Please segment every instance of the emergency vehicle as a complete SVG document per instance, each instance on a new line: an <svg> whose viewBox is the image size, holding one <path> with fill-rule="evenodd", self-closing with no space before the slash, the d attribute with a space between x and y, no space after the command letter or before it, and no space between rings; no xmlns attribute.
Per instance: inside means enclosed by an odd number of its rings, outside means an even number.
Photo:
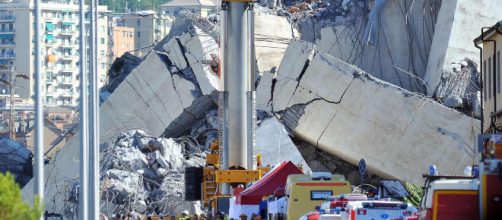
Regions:
<svg viewBox="0 0 502 220"><path fill-rule="evenodd" d="M303 175L299 174L295 175L289 175L286 186L287 212L287 219L298 219L303 215L316 207L323 201L333 196L343 194L347 194L351 192L351 187L350 182L346 181L343 175L339 175L337 174L333 175L331 173L321 172L310 175Z"/></svg>
<svg viewBox="0 0 502 220"><path fill-rule="evenodd" d="M365 220L384 219L403 220L407 220L418 219L418 210L414 207L412 205L397 201L384 201L377 200L373 201L357 201L349 202L346 207L344 212L341 212L341 220Z"/></svg>

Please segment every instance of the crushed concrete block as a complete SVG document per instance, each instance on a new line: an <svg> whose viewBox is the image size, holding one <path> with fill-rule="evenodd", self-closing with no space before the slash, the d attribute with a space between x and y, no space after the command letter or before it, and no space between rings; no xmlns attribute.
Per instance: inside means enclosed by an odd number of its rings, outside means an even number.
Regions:
<svg viewBox="0 0 502 220"><path fill-rule="evenodd" d="M108 196L113 197L114 203L119 204L124 204L132 200L138 200L143 198L144 192L142 184L140 181L139 174L133 172L129 172L121 170L107 170L105 178L106 185L103 194L104 197Z"/></svg>
<svg viewBox="0 0 502 220"><path fill-rule="evenodd" d="M103 205L102 212L109 216L120 213L124 210L129 210L134 212L143 214L155 212L159 214L175 214L178 209L192 209L199 212L201 211L193 208L200 203L185 202L183 196L183 172L185 166L193 166L202 162L202 159L195 157L186 160L182 150L182 145L171 139L159 138L146 135L143 131L134 130L122 133L117 139L101 152L101 172L103 177L101 183L101 187L103 190L102 203ZM157 147L152 147L150 151L140 151L136 141L135 141L139 133L143 134L143 138ZM132 166L124 166L129 162L134 160L134 158L143 158L142 170ZM124 148L123 143L133 143L129 146Z"/></svg>
<svg viewBox="0 0 502 220"><path fill-rule="evenodd" d="M188 65L183 53L182 48L181 50L179 43L180 45L179 39L175 38L172 38L165 44L162 47L167 54L169 58L173 64L175 66L180 70L186 69Z"/></svg>
<svg viewBox="0 0 502 220"><path fill-rule="evenodd" d="M280 163L285 160L289 160L295 164L301 166L305 173L310 173L311 170L294 143L293 143L284 127L277 119L273 118L269 118L262 122L261 123L256 132L256 153L260 153L262 156L262 161L263 165L268 165L274 166Z"/></svg>
<svg viewBox="0 0 502 220"><path fill-rule="evenodd" d="M283 80L278 80L273 89L272 107L273 111L281 111L285 110L288 106L291 99L292 93L293 95L298 85L298 81L294 80L288 78Z"/></svg>
<svg viewBox="0 0 502 220"><path fill-rule="evenodd" d="M345 92L345 90L352 81L352 79L348 78L336 78L331 75L333 71L337 72L348 67L342 66L334 66L332 65L334 57L330 56L321 55L317 55L311 60L309 65L300 81L299 85L305 89L312 92L317 96L322 97L328 101L333 102L339 102L341 98ZM356 75L359 73L355 70L352 74ZM344 85L335 87L334 84Z"/></svg>
<svg viewBox="0 0 502 220"><path fill-rule="evenodd" d="M274 76L275 75L269 72L264 72L261 77L258 85L256 89L256 108L259 110L267 111L271 111L271 109L269 109L271 103L272 93L271 89L272 87L272 83Z"/></svg>
<svg viewBox="0 0 502 220"><path fill-rule="evenodd" d="M307 103L294 105L279 113L284 124L299 138L308 142L353 164L357 164L360 159L364 158L368 164L369 170L381 176L394 178L418 184L423 181L421 175L427 169L430 164L436 164L440 169L442 173L454 174L462 174L464 167L471 164L474 153L474 148L471 142L479 131L479 121L444 106L427 98L410 92L380 80L350 65L319 51L310 63L324 62L325 74L329 74L330 78L335 79L328 87L337 89L319 93L319 98L315 98ZM313 78L307 75L319 72L318 65L310 65L306 68L305 75L298 84L300 89L304 80L309 80L312 85L318 85L323 83L322 73ZM289 86L278 82L275 87L275 91L288 90ZM338 100L334 103L326 98ZM413 166L402 166L402 164L413 164ZM292 96L297 93L288 93ZM344 91L341 96L340 91Z"/></svg>
<svg viewBox="0 0 502 220"><path fill-rule="evenodd" d="M178 100L179 99L183 109L185 109L191 106L196 97L198 96L196 85L195 85L191 82L183 78L179 75L173 74L172 77L172 84L175 91L178 96ZM214 86L213 89L214 91Z"/></svg>
<svg viewBox="0 0 502 220"><path fill-rule="evenodd" d="M206 88L207 95L203 95L198 81L189 65L184 71L171 72L173 68L172 63L161 47L169 40L165 39L157 48L161 53L154 52L147 55L139 65L132 70L100 107L100 127L101 131L100 138L103 144L114 139L117 133L134 129L144 129L147 133L156 135L169 134L168 130L173 133L182 133L190 129L191 123L204 116L206 111L214 107L216 88ZM64 203L67 199L65 193L70 183L65 180L77 178L79 173L79 134L76 134L60 152L56 154L52 161L45 166L46 179L47 183L45 196L56 202L47 204L47 210L62 210L70 205ZM27 201L33 201L33 181L30 181L23 189L23 198ZM166 159L174 169L181 169L185 163L170 158L175 162L169 161L169 155ZM143 169L145 175L154 176L159 174L149 169ZM122 144L129 146L135 143L133 139ZM190 47L194 48L197 41L194 40ZM184 35L197 39L197 35ZM139 168L134 163L130 167Z"/></svg>
<svg viewBox="0 0 502 220"><path fill-rule="evenodd" d="M259 12L255 14L255 47L257 71L262 72L271 71L274 67L277 68L280 64L287 47L288 47L289 41L295 38L295 36L299 36L298 32L291 25L285 17L283 17Z"/></svg>
<svg viewBox="0 0 502 220"><path fill-rule="evenodd" d="M281 62L278 72L278 79L288 78L294 80L298 80L304 71L304 69L308 64L308 63L314 54L315 45L302 41L293 40L295 41L291 41L290 45L286 51L284 56Z"/></svg>

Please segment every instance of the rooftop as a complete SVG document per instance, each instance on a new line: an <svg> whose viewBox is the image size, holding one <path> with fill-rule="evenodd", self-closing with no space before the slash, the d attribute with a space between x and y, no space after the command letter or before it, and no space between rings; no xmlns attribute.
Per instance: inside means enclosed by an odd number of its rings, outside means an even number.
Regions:
<svg viewBox="0 0 502 220"><path fill-rule="evenodd" d="M502 21L500 21L495 24L495 25L491 27L487 30L482 32L482 34L474 40L474 43L478 45L479 44L481 44L483 40L488 38L490 37L498 31L500 33L502 33ZM485 28L482 29L485 30Z"/></svg>

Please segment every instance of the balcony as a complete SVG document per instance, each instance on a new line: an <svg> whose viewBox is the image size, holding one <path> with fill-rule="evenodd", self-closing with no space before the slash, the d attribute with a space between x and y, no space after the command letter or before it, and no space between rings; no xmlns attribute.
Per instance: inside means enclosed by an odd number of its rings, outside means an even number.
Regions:
<svg viewBox="0 0 502 220"><path fill-rule="evenodd" d="M68 79L66 79L58 81L59 84L64 85L73 85L73 84L72 80Z"/></svg>
<svg viewBox="0 0 502 220"><path fill-rule="evenodd" d="M65 16L61 18L62 25L70 26L75 24L75 18L77 17L73 17Z"/></svg>
<svg viewBox="0 0 502 220"><path fill-rule="evenodd" d="M0 41L0 47L11 47L15 46L15 42L13 41Z"/></svg>
<svg viewBox="0 0 502 220"><path fill-rule="evenodd" d="M46 47L53 47L54 45L54 41L46 41L46 45L45 43Z"/></svg>
<svg viewBox="0 0 502 220"><path fill-rule="evenodd" d="M65 42L61 44L61 47L64 48L72 48L76 47L76 44L72 44L68 42Z"/></svg>
<svg viewBox="0 0 502 220"><path fill-rule="evenodd" d="M67 61L72 61L77 58L75 55L71 54L63 54L61 58L62 60Z"/></svg>
<svg viewBox="0 0 502 220"><path fill-rule="evenodd" d="M63 67L60 72L64 74L65 73L72 73L76 72L76 69L72 67Z"/></svg>
<svg viewBox="0 0 502 220"><path fill-rule="evenodd" d="M14 34L15 32L15 28L0 28L0 34Z"/></svg>
<svg viewBox="0 0 502 220"><path fill-rule="evenodd" d="M13 59L15 58L15 54L13 53L3 53L5 54L0 54L0 59Z"/></svg>
<svg viewBox="0 0 502 220"><path fill-rule="evenodd" d="M14 22L15 20L15 16L13 15L0 15L0 22Z"/></svg>
<svg viewBox="0 0 502 220"><path fill-rule="evenodd" d="M52 66L46 66L45 69L46 72L53 72L54 71L54 67Z"/></svg>
<svg viewBox="0 0 502 220"><path fill-rule="evenodd" d="M72 98L74 95L74 93L70 92L60 92L59 96L63 97Z"/></svg>
<svg viewBox="0 0 502 220"><path fill-rule="evenodd" d="M72 36L76 34L76 31L74 30L61 30L60 35L65 36Z"/></svg>

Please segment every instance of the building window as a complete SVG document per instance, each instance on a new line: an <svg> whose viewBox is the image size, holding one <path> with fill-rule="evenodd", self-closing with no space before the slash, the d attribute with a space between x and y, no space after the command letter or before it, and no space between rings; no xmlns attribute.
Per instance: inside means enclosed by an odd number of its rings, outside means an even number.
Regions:
<svg viewBox="0 0 502 220"><path fill-rule="evenodd" d="M492 63L492 57L489 57L488 62L488 72L487 70L488 76L488 83L487 87L488 91L488 98L491 98L492 94L491 95L492 91L491 89L492 83L492 66L491 61Z"/></svg>
<svg viewBox="0 0 502 220"><path fill-rule="evenodd" d="M484 60L483 65L483 72L482 70L483 74L483 93L484 99L486 102L487 98L487 73L486 75L487 69L487 65L486 60Z"/></svg>
<svg viewBox="0 0 502 220"><path fill-rule="evenodd" d="M496 68L497 84L497 92L500 93L501 91L501 80L500 80L501 78L500 73L501 75L500 68L500 50L499 52L498 50L496 59L497 65L496 63L497 70Z"/></svg>
<svg viewBox="0 0 502 220"><path fill-rule="evenodd" d="M137 37L140 38L140 33L141 32L137 31Z"/></svg>
<svg viewBox="0 0 502 220"><path fill-rule="evenodd" d="M105 38L101 38L101 40L100 38L101 44L105 44Z"/></svg>
<svg viewBox="0 0 502 220"><path fill-rule="evenodd" d="M140 20L138 18L137 23L138 28L140 25Z"/></svg>

